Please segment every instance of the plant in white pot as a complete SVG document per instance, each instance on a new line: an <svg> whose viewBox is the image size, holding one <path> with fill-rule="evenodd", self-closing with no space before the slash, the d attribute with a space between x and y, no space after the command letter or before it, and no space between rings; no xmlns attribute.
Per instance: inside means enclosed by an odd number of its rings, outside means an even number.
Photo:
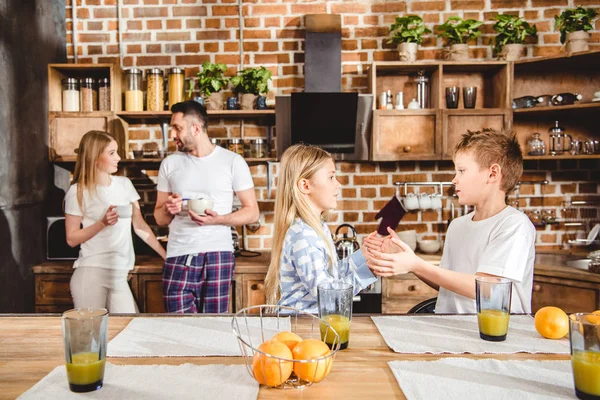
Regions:
<svg viewBox="0 0 600 400"><path fill-rule="evenodd" d="M535 37L537 34L537 26L531 25L526 21L516 15L500 14L493 18L497 21L492 28L497 32L492 45L494 52L502 59L513 61L520 59L522 54L524 45L528 37Z"/></svg>
<svg viewBox="0 0 600 400"><path fill-rule="evenodd" d="M236 92L241 96L240 103L241 109L253 109L256 103L258 109L262 109L266 108L265 97L260 95L267 94L269 90L268 83L272 75L271 71L262 66L258 68L248 68L238 72L238 75L232 77L230 81Z"/></svg>
<svg viewBox="0 0 600 400"><path fill-rule="evenodd" d="M399 56L401 61L415 62L417 58L417 51L418 45L422 43L422 36L427 33L431 33L431 31L425 26L422 18L416 15L408 15L403 17L396 17L395 22L391 25L389 30L392 34L391 39L388 40L387 44L396 44L398 47Z"/></svg>
<svg viewBox="0 0 600 400"><path fill-rule="evenodd" d="M202 64L202 70L197 73L198 81L197 85L204 99L204 105L209 110L222 110L224 107L223 94L222 89L226 87L228 79L222 75L228 70L226 64L216 63L211 63L207 61Z"/></svg>
<svg viewBox="0 0 600 400"><path fill-rule="evenodd" d="M598 16L597 10L590 8L587 9L581 6L571 9L566 9L559 16L555 16L555 30L560 30L560 39L561 43L566 44L566 53L585 51L589 50L588 42L589 40L589 35L587 32L594 29L593 22Z"/></svg>
<svg viewBox="0 0 600 400"><path fill-rule="evenodd" d="M464 20L457 16L452 16L443 24L439 28L440 32L437 37L446 38L450 47L449 54L450 60L457 61L463 61L469 58L467 41L476 39L481 33L478 28L484 23L473 19Z"/></svg>

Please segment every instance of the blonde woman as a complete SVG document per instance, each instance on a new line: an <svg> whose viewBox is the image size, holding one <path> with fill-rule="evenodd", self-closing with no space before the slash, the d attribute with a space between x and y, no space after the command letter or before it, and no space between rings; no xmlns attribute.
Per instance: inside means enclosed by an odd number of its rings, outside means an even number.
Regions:
<svg viewBox="0 0 600 400"><path fill-rule="evenodd" d="M67 243L71 246L81 245L79 257L74 264L75 270L70 282L71 293L76 308L106 308L112 313L134 313L138 310L127 281L128 272L133 268L135 259L131 233L132 224L136 234L158 253L164 260L165 251L143 218L138 201L140 198L129 178L111 175L117 172L119 159L117 142L108 133L100 131L89 131L82 137L78 150L73 182L65 197L65 222Z"/></svg>
<svg viewBox="0 0 600 400"><path fill-rule="evenodd" d="M354 285L355 294L377 280L367 266L362 250L354 253L346 260L339 260L334 245L329 228L321 219L322 214L331 209L336 209L340 185L336 178L335 164L331 155L318 147L299 144L289 147L282 156L276 197L272 257L265 283L266 287L267 303L288 306L313 313L317 313L317 286L322 283L336 281L345 281ZM374 232L365 240L371 242L375 248L381 244L381 240L376 238Z"/></svg>

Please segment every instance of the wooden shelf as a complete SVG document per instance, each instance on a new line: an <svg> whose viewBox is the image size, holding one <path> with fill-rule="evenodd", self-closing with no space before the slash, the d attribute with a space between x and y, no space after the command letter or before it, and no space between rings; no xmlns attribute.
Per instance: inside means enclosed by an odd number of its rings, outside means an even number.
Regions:
<svg viewBox="0 0 600 400"><path fill-rule="evenodd" d="M124 111L120 111L115 114L129 123L138 123L136 124L146 123L169 122L172 115L171 111L144 111L140 112ZM265 110L207 110L209 117L228 118L244 118L274 116L276 111L273 109L269 109Z"/></svg>
<svg viewBox="0 0 600 400"><path fill-rule="evenodd" d="M456 109L444 109L444 113L448 115L454 116L471 115L493 115L504 114L512 110L508 108L474 108L470 109L458 108Z"/></svg>
<svg viewBox="0 0 600 400"><path fill-rule="evenodd" d="M409 116L413 115L417 116L428 115L436 115L438 110L430 108L428 109L404 109L398 110L392 109L394 110L381 109L375 110L374 113L383 116Z"/></svg>
<svg viewBox="0 0 600 400"><path fill-rule="evenodd" d="M557 106L548 106L516 109L513 109L513 112L517 114L526 113L551 113L564 111L571 110L579 110L600 109L600 100L599 102L585 103L579 103L571 105Z"/></svg>
<svg viewBox="0 0 600 400"><path fill-rule="evenodd" d="M600 159L600 154L582 154L576 155L566 154L564 155L556 155L554 156L550 155L538 156L534 156L524 155L523 158L525 160L565 160L588 159Z"/></svg>
<svg viewBox="0 0 600 400"><path fill-rule="evenodd" d="M152 158L148 157L150 158L122 159L118 162L121 164L141 164L148 163L146 164L158 163L162 162L165 158ZM274 162L278 160L272 156L268 158L243 158L248 163L254 163L254 164L266 162ZM68 164L76 162L76 156L63 156L61 157L57 157L52 161L56 163Z"/></svg>
<svg viewBox="0 0 600 400"><path fill-rule="evenodd" d="M81 112L75 112L53 111L49 111L48 114L50 117L65 118L82 118L105 117L114 117L114 112L110 111L103 111Z"/></svg>

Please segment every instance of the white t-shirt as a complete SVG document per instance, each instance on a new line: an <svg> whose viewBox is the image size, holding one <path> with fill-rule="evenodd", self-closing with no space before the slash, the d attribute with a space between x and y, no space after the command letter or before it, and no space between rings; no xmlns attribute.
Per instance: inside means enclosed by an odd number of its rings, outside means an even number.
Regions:
<svg viewBox="0 0 600 400"><path fill-rule="evenodd" d="M472 274L479 272L507 278L513 281L511 308L511 313L531 313L531 303L535 249L535 228L525 214L511 207L507 207L496 215L481 221L473 221L474 212L454 220L449 226L440 267L454 271ZM440 288L435 309L435 313L476 313L476 304L475 300L459 295L444 288Z"/></svg>
<svg viewBox="0 0 600 400"><path fill-rule="evenodd" d="M240 155L217 146L213 152L204 157L198 157L182 152L178 152L169 156L161 163L158 179L157 190L162 192L177 193L185 199L202 198L210 198L213 202L213 209L220 215L232 213L233 193L250 189L254 187L253 181L248 165ZM200 226L190 219L188 212L183 212L174 217L169 226L169 237L167 251L167 256L171 257L204 252L233 251L231 227L222 225Z"/></svg>
<svg viewBox="0 0 600 400"><path fill-rule="evenodd" d="M83 211L79 206L77 199L77 184L73 184L69 189L65 197L65 214L82 217L83 228L90 226L103 218L110 205L118 206L119 219L115 225L107 226L90 239L81 244L79 257L74 264L74 269L81 266L90 267L99 267L112 269L129 270L133 268L135 261L131 230L132 203L140 199L140 197L129 179L121 176L111 176L111 182L109 186L97 185L95 196L84 190L83 205Z"/></svg>

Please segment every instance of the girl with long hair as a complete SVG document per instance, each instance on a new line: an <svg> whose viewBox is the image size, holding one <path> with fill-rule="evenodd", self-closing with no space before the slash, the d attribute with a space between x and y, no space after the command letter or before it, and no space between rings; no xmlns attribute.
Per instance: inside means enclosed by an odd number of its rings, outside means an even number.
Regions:
<svg viewBox="0 0 600 400"><path fill-rule="evenodd" d="M267 303L289 306L306 311L316 313L317 309L317 286L322 283L337 281L343 281L353 284L355 294L377 280L367 266L362 250L356 252L346 259L340 261L337 255L329 228L322 219L323 214L328 210L336 208L340 185L336 178L335 164L331 155L323 149L307 145L300 144L289 147L284 153L281 160L275 205L272 257L265 283ZM365 241L370 241L376 249L382 242L373 232Z"/></svg>
<svg viewBox="0 0 600 400"><path fill-rule="evenodd" d="M129 178L113 175L118 169L119 156L117 143L108 133L100 131L89 131L82 138L79 145L73 180L72 184L65 197L65 224L67 243L72 247L81 245L79 256L74 265L75 270L70 281L70 286L75 308L106 308L112 313L134 313L138 310L127 281L128 272L133 268L135 260L131 230L132 224L135 233L164 259L165 251L143 218L138 201L140 198Z"/></svg>

